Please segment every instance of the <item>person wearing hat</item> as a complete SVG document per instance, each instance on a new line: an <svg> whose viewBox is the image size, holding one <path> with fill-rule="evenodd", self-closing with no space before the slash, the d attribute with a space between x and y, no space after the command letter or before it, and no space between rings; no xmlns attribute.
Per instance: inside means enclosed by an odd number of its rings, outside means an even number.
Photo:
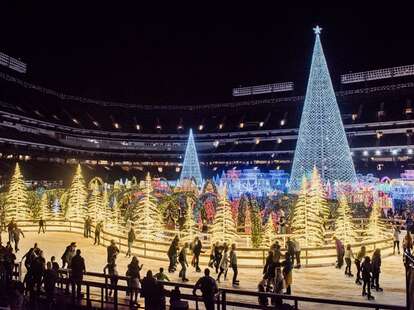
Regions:
<svg viewBox="0 0 414 310"><path fill-rule="evenodd" d="M68 267L70 267L72 259L75 255L76 249L76 242L72 242L71 244L67 246L64 253L61 258L62 260L62 269L64 269L66 265L66 263Z"/></svg>
<svg viewBox="0 0 414 310"><path fill-rule="evenodd" d="M113 262L115 262L117 255L119 252L119 250L117 246L116 247L115 239L114 241L112 238L111 243L107 248L107 263L109 264Z"/></svg>

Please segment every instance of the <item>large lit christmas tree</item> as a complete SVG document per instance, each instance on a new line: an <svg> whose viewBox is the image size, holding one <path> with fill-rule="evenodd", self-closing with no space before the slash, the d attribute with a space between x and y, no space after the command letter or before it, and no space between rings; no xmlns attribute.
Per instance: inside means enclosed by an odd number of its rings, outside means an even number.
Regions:
<svg viewBox="0 0 414 310"><path fill-rule="evenodd" d="M372 241L373 240L377 240L381 239L385 237L390 237L390 231L386 226L384 222L381 218L381 211L380 213L381 208L379 205L377 201L374 201L366 230L366 235L364 239Z"/></svg>
<svg viewBox="0 0 414 310"><path fill-rule="evenodd" d="M84 179L82 175L81 165L78 165L76 171L75 175L72 182L68 192L68 199L67 208L65 214L65 218L75 221L81 221L83 222L87 213L87 199L88 195Z"/></svg>
<svg viewBox="0 0 414 310"><path fill-rule="evenodd" d="M358 236L356 232L355 225L353 224L353 220L351 208L350 208L346 198L344 195L341 195L339 202L339 206L337 212L337 217L335 223L335 236L345 244L350 244L355 242L357 237Z"/></svg>
<svg viewBox="0 0 414 310"><path fill-rule="evenodd" d="M11 179L8 191L6 196L5 215L5 220L9 221L13 218L16 220L24 220L29 219L30 215L30 211L28 207L28 194L26 186L24 182L23 175L21 174L20 167L18 163L16 163L14 173Z"/></svg>
<svg viewBox="0 0 414 310"><path fill-rule="evenodd" d="M312 170L314 166L316 166L324 182L352 182L356 182L356 175L347 139L340 114L325 57L323 51L320 39L321 28L318 26L314 29L316 37L313 52L310 72L304 105L294 157L290 182L290 191L298 191L300 187L301 179L303 175L308 175Z"/></svg>
<svg viewBox="0 0 414 310"><path fill-rule="evenodd" d="M163 231L163 227L161 215L159 211L156 203L156 199L152 193L153 190L149 173L148 173L146 177L145 183L143 191L144 195L138 203L136 210L136 217L135 226L138 232L138 238L144 240L155 240L159 239Z"/></svg>
<svg viewBox="0 0 414 310"><path fill-rule="evenodd" d="M88 201L88 214L93 221L93 222L97 223L105 219L105 209L103 203L103 198L99 188L99 185L96 183L92 183L90 187L91 187L91 192Z"/></svg>
<svg viewBox="0 0 414 310"><path fill-rule="evenodd" d="M305 176L303 176L301 189L295 207L294 205L293 214L291 225L293 234L297 235L296 239L302 240L300 243L306 247L320 246L324 244L324 237L323 220L321 217L319 212L320 208L309 200L309 193L308 184Z"/></svg>
<svg viewBox="0 0 414 310"><path fill-rule="evenodd" d="M49 198L46 192L43 192L43 193L40 200L40 204L38 216L38 219L43 218L41 219L47 220L52 219L54 216L49 205Z"/></svg>
<svg viewBox="0 0 414 310"><path fill-rule="evenodd" d="M115 195L112 198L111 203L108 203L106 210L107 210L107 218L105 222L106 225L107 223L107 228L113 231L114 232L120 232L121 230L120 222L121 218L121 212L120 207ZM104 200L105 198L105 191L104 193Z"/></svg>
<svg viewBox="0 0 414 310"><path fill-rule="evenodd" d="M211 240L213 243L217 242L231 244L235 241L237 237L236 226L232 216L231 206L228 200L226 187L225 185L221 187L220 192L219 203L211 229Z"/></svg>
<svg viewBox="0 0 414 310"><path fill-rule="evenodd" d="M273 243L276 237L276 232L272 217L272 211L269 215L264 228L264 231L262 239L262 247L269 248Z"/></svg>
<svg viewBox="0 0 414 310"><path fill-rule="evenodd" d="M198 157L196 148L193 135L192 129L190 129L189 136L186 148L184 160L182 169L180 177L180 182L182 185L185 179L189 180L194 179L198 187L202 185L202 179Z"/></svg>

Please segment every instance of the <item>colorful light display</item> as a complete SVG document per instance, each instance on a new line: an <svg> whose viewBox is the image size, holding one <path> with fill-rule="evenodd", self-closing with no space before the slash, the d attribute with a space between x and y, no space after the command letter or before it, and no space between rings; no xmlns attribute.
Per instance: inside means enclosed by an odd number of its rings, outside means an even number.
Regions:
<svg viewBox="0 0 414 310"><path fill-rule="evenodd" d="M193 135L192 129L190 129L189 136L186 148L185 154L182 171L180 177L180 183L182 183L185 179L189 180L194 179L196 183L199 188L202 184L202 179L198 157L196 148Z"/></svg>
<svg viewBox="0 0 414 310"><path fill-rule="evenodd" d="M337 103L330 76L320 39L320 27L315 31L316 37L313 51L311 67L299 131L293 163L290 186L290 191L298 191L301 183L301 179L303 175L309 175L315 165L316 166L324 182L356 182L356 176L350 150Z"/></svg>

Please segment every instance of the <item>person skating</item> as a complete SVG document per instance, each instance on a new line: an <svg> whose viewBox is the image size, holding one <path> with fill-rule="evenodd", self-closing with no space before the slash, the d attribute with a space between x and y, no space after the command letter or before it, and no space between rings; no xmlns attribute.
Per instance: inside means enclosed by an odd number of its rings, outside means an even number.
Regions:
<svg viewBox="0 0 414 310"><path fill-rule="evenodd" d="M9 242L13 243L14 241L14 235L13 231L14 231L16 225L14 221L14 218L12 218L10 222L9 222L7 226L8 236Z"/></svg>
<svg viewBox="0 0 414 310"><path fill-rule="evenodd" d="M220 272L219 271L220 264L222 256L223 247L221 246L220 246L219 242L216 242L216 244L214 248L215 251L214 256L214 265L216 273Z"/></svg>
<svg viewBox="0 0 414 310"><path fill-rule="evenodd" d="M393 255L395 255L395 249L397 246L398 254L399 255L400 253L400 242L399 240L401 232L399 227L397 226L399 225L395 225L393 228Z"/></svg>
<svg viewBox="0 0 414 310"><path fill-rule="evenodd" d="M15 252L17 253L19 251L19 247L20 235L24 237L23 238L25 237L22 230L16 225L13 231L13 237L15 245Z"/></svg>
<svg viewBox="0 0 414 310"><path fill-rule="evenodd" d="M44 234L45 232L46 224L45 220L41 217L38 223L39 228L38 230L38 234L40 234L41 230Z"/></svg>
<svg viewBox="0 0 414 310"><path fill-rule="evenodd" d="M196 270L196 272L201 272L201 270L199 266L199 259L200 255L202 252L202 244L199 238L197 237L195 237L195 239L193 243L193 248L194 262L194 266Z"/></svg>
<svg viewBox="0 0 414 310"><path fill-rule="evenodd" d="M181 266L181 269L179 273L179 277L181 278L183 282L187 282L189 281L186 277L186 271L188 266L187 257L187 253L188 243L186 242L182 248L179 254L179 262Z"/></svg>
<svg viewBox="0 0 414 310"><path fill-rule="evenodd" d="M341 269L343 265L344 259L344 246L342 242L335 236L333 238L335 242L336 251L337 255L337 263L336 268Z"/></svg>
<svg viewBox="0 0 414 310"><path fill-rule="evenodd" d="M178 252L179 246L178 247L179 241L178 235L177 237L176 235L171 243L167 253L169 259L169 263L168 272L173 273L171 272L175 272L176 268Z"/></svg>
<svg viewBox="0 0 414 310"><path fill-rule="evenodd" d="M133 242L136 240L136 237L134 229L132 225L128 233L128 250L126 254L126 257L131 257L131 250Z"/></svg>
<svg viewBox="0 0 414 310"><path fill-rule="evenodd" d="M284 292L288 295L291 295L291 287L293 280L293 275L292 273L293 265L289 255L285 254L285 260L280 264L283 265L283 269L282 271L284 279L286 290L286 292Z"/></svg>
<svg viewBox="0 0 414 310"><path fill-rule="evenodd" d="M383 291L379 284L379 278L381 270L381 253L380 249L376 249L373 254L372 257L372 280L371 287L372 289L376 289L376 291Z"/></svg>
<svg viewBox="0 0 414 310"><path fill-rule="evenodd" d="M85 220L84 227L84 236L87 238L91 237L92 225L92 220L88 215Z"/></svg>
<svg viewBox="0 0 414 310"><path fill-rule="evenodd" d="M232 282L233 286L238 286L239 284L239 280L237 279L238 273L238 266L236 248L236 244L233 243L231 246L231 250L229 256L230 267L231 267L233 271L233 275Z"/></svg>
<svg viewBox="0 0 414 310"><path fill-rule="evenodd" d="M58 277L58 273L53 269L52 264L51 262L47 262L47 266L45 272L44 271L43 283L45 291L46 299L50 309L54 302L55 296L56 284Z"/></svg>
<svg viewBox="0 0 414 310"><path fill-rule="evenodd" d="M224 280L226 280L228 268L229 258L228 253L228 249L227 245L225 245L223 250L221 260L219 265L220 269L219 274L218 272L217 282L220 282L220 278L223 273L224 273Z"/></svg>
<svg viewBox="0 0 414 310"><path fill-rule="evenodd" d="M346 266L345 271L345 275L351 277L353 277L354 276L351 271L351 265L352 263L351 258L355 258L350 244L347 244L347 246L345 250L345 256L344 254Z"/></svg>
<svg viewBox="0 0 414 310"><path fill-rule="evenodd" d="M362 292L362 296L368 296L366 297L370 300L376 299L371 295L371 281L372 267L370 259L368 256L366 256L363 263L361 265L361 269L363 284Z"/></svg>
<svg viewBox="0 0 414 310"><path fill-rule="evenodd" d="M210 276L210 271L207 267L204 271L204 276L199 279L196 283L193 289L193 295L196 295L197 290L200 290L202 292L202 296L203 300L206 310L214 310L215 295L218 293L218 289L216 281Z"/></svg>
<svg viewBox="0 0 414 310"><path fill-rule="evenodd" d="M118 275L117 266L115 262L116 261L112 261L106 265L103 270L104 274L108 274L110 278L110 288L108 294L108 296L112 296L112 292L113 288L117 285L118 281Z"/></svg>
<svg viewBox="0 0 414 310"><path fill-rule="evenodd" d="M359 285L361 285L361 264L366 254L366 248L365 246L361 246L361 248L356 257L355 258L354 262L356 266L357 270L356 280L355 283Z"/></svg>
<svg viewBox="0 0 414 310"><path fill-rule="evenodd" d="M128 282L128 286L130 290L132 295L131 302L136 305L138 305L138 297L140 286L140 271L141 271L143 267L142 263L140 267L138 260L136 256L133 256L131 261L128 265L127 272L126 274L129 278Z"/></svg>
<svg viewBox="0 0 414 310"><path fill-rule="evenodd" d="M112 261L116 261L117 256L119 252L119 250L117 246L116 245L115 240L112 239L110 244L107 248L107 263L111 263Z"/></svg>
<svg viewBox="0 0 414 310"><path fill-rule="evenodd" d="M94 237L95 237L94 241L94 245L100 245L100 239L101 231L103 226L103 222L101 221L97 223L95 228Z"/></svg>
<svg viewBox="0 0 414 310"><path fill-rule="evenodd" d="M293 240L294 244L295 254L296 264L295 268L300 269L301 267L301 258L300 260L301 254L301 248L300 241L297 239L295 239Z"/></svg>
<svg viewBox="0 0 414 310"><path fill-rule="evenodd" d="M71 244L67 246L61 258L62 260L62 269L65 269L66 264L68 268L70 268L72 259L75 255L76 251L76 242L72 242Z"/></svg>

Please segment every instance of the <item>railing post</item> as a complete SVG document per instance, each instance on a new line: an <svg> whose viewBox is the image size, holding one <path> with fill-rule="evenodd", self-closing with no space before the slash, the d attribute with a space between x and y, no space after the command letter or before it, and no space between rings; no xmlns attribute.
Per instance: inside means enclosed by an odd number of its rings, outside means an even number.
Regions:
<svg viewBox="0 0 414 310"><path fill-rule="evenodd" d="M87 303L87 309L91 309L91 305L90 294L90 287L87 283L86 287Z"/></svg>
<svg viewBox="0 0 414 310"><path fill-rule="evenodd" d="M294 301L294 306L295 310L298 310L298 301L296 298Z"/></svg>
<svg viewBox="0 0 414 310"><path fill-rule="evenodd" d="M220 310L221 299L220 296L221 295L220 292L216 295L217 297L217 301L216 299L217 303L217 310Z"/></svg>
<svg viewBox="0 0 414 310"><path fill-rule="evenodd" d="M146 257L146 241L144 241L144 257Z"/></svg>
<svg viewBox="0 0 414 310"><path fill-rule="evenodd" d="M114 286L113 291L114 289L114 310L117 310L118 308L118 291L117 286Z"/></svg>
<svg viewBox="0 0 414 310"><path fill-rule="evenodd" d="M18 279L21 283L22 281L22 263L20 260L18 268Z"/></svg>
<svg viewBox="0 0 414 310"><path fill-rule="evenodd" d="M104 307L104 289L105 288L101 287L101 309L105 308Z"/></svg>
<svg viewBox="0 0 414 310"><path fill-rule="evenodd" d="M226 310L226 293L223 289L222 294L221 303L222 307L221 308L222 310Z"/></svg>

